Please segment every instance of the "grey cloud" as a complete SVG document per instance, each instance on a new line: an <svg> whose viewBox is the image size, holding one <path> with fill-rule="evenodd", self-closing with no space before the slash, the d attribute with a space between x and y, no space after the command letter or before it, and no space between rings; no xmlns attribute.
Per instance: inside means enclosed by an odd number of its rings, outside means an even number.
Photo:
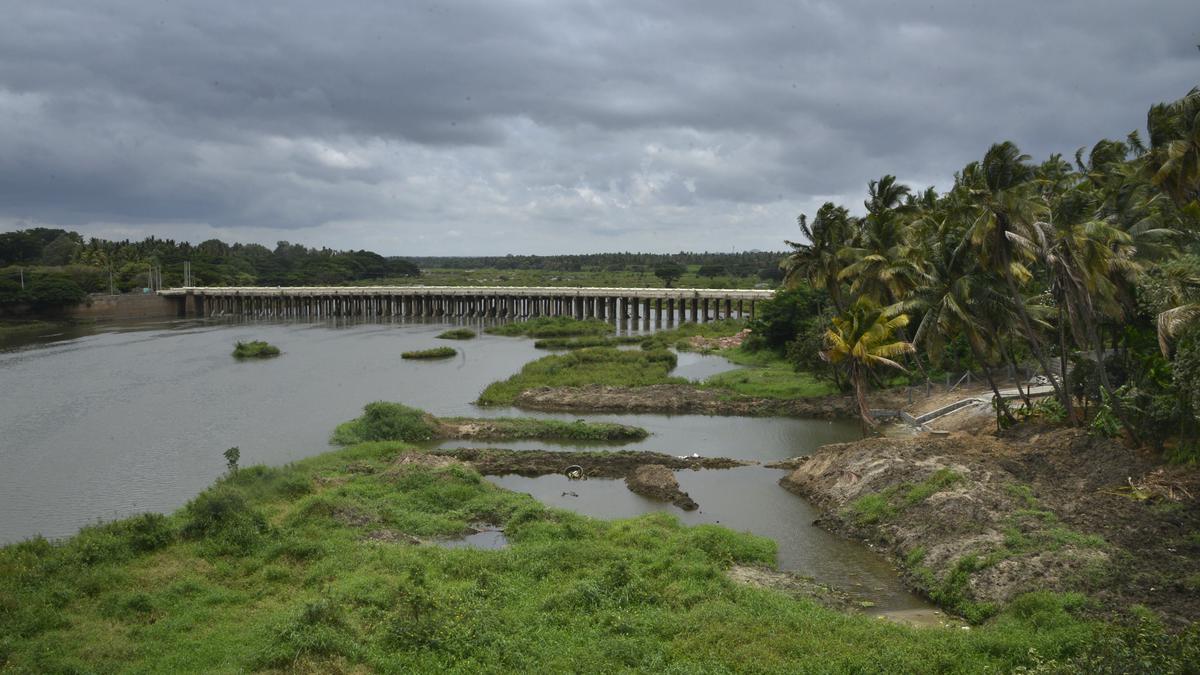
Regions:
<svg viewBox="0 0 1200 675"><path fill-rule="evenodd" d="M1193 2L1036 2L849 2L527 3L265 2L48 2L12 8L0 28L0 228L34 220L98 234L140 232L187 238L247 236L343 247L373 246L393 254L585 251L590 249L775 248L793 232L795 214L831 197L857 206L866 181L887 171L919 185L941 183L996 140L1010 139L1035 156L1061 152L1139 127L1150 103L1179 96L1196 83L1200 10Z"/></svg>

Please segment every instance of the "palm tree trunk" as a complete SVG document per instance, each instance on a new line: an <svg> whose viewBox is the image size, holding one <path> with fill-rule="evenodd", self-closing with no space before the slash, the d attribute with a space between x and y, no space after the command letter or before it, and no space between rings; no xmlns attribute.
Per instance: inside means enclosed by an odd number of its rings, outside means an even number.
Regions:
<svg viewBox="0 0 1200 675"><path fill-rule="evenodd" d="M1063 309L1063 302L1060 301L1058 309L1058 315L1060 351L1060 368L1063 386L1066 395L1065 402L1066 415L1072 426L1077 424L1075 416L1067 366L1067 356L1068 352L1066 338L1066 334L1065 319Z"/></svg>
<svg viewBox="0 0 1200 675"><path fill-rule="evenodd" d="M1024 299L1012 275L1007 254L1007 248L1003 248L1003 276L1013 299L1022 328L1028 337L1029 345L1043 372L1047 377L1057 396L1067 410L1071 409L1070 401L1065 398L1063 390L1057 378L1050 367L1043 350L1040 339L1034 330L1032 322L1024 303Z"/></svg>
<svg viewBox="0 0 1200 675"><path fill-rule="evenodd" d="M852 366L851 378L854 384L856 400L858 404L863 427L863 435L866 436L869 430L874 428L876 424L866 400L865 391L866 387L859 366L856 364Z"/></svg>

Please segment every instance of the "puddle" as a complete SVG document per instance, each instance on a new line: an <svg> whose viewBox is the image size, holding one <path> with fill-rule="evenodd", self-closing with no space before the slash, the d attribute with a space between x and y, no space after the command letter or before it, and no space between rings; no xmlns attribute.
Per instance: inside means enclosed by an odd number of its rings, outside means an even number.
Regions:
<svg viewBox="0 0 1200 675"><path fill-rule="evenodd" d="M464 548L483 550L499 550L509 547L509 542L502 529L487 529L455 539L433 541L435 545L453 549Z"/></svg>

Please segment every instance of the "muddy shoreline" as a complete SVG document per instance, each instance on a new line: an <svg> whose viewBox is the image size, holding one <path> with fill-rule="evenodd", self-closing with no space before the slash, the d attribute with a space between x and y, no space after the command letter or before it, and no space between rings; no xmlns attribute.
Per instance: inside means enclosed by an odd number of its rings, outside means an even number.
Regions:
<svg viewBox="0 0 1200 675"><path fill-rule="evenodd" d="M1033 591L1080 592L1090 599L1087 611L1106 617L1127 615L1133 605L1146 605L1174 629L1186 628L1200 617L1200 473L1193 467L1163 466L1156 457L1131 450L1114 441L1094 438L1077 429L1028 427L1000 437L984 433L955 433L941 437L879 438L822 447L779 482L782 486L812 501L825 514L816 522L833 532L869 543L889 556L914 590L973 621L984 621L1020 594Z"/></svg>
<svg viewBox="0 0 1200 675"><path fill-rule="evenodd" d="M530 477L564 473L569 466L580 466L584 478L624 478L643 465L661 465L673 470L728 469L755 464L753 462L724 458L700 457L681 457L661 453L641 451L561 451L515 450L491 448L432 449L429 454L469 463L482 475L504 475L513 474Z"/></svg>

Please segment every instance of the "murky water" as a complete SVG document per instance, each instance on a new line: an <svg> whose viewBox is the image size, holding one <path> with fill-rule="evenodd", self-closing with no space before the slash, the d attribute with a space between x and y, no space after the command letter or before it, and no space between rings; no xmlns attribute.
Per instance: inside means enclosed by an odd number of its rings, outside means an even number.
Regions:
<svg viewBox="0 0 1200 675"><path fill-rule="evenodd" d="M359 414L363 405L374 400L400 401L439 415L488 416L526 414L510 409L480 409L471 403L487 384L516 372L524 363L545 354L525 339L486 336L458 343L434 339L448 324L398 320L393 323L176 322L77 330L86 334L43 337L28 345L0 351L0 543L38 535L66 537L88 523L148 511L173 511L205 487L224 471L223 450L238 445L242 464L281 464L330 450L326 438L337 424ZM496 483L534 495L549 504L601 517L627 517L654 510L670 511L687 523L716 523L774 538L780 545L780 565L829 583L861 589L885 608L903 609L922 605L903 590L890 567L870 550L834 537L810 524L817 514L806 502L774 485L783 472L756 467L726 471L677 473L682 487L700 503L700 511L689 513L629 493L621 481L570 482L556 476L539 478L499 477ZM807 453L822 444L855 437L855 425L811 420L644 415L538 415L548 417L622 421L649 429L651 437L624 447L680 454L718 455L765 461ZM282 357L239 363L229 356L236 340L264 339L282 348ZM734 367L719 358L682 353L676 375L698 379ZM434 362L402 361L402 351L449 344L461 351L456 358ZM544 442L511 442L505 448L553 448Z"/></svg>

